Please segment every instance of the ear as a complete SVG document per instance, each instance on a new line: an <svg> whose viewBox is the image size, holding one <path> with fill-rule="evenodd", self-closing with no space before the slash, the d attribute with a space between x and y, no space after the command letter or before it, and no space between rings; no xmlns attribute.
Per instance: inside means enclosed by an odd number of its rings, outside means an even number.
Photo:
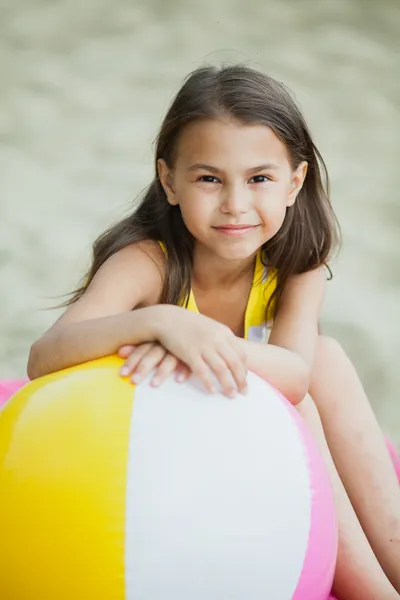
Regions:
<svg viewBox="0 0 400 600"><path fill-rule="evenodd" d="M307 174L308 164L306 161L302 161L295 170L292 175L291 185L287 201L287 205L288 207L293 205L302 187Z"/></svg>
<svg viewBox="0 0 400 600"><path fill-rule="evenodd" d="M175 206L178 204L178 200L177 200L174 186L173 173L172 169L170 169L164 159L158 159L157 164L157 168L159 179L167 197L168 204Z"/></svg>

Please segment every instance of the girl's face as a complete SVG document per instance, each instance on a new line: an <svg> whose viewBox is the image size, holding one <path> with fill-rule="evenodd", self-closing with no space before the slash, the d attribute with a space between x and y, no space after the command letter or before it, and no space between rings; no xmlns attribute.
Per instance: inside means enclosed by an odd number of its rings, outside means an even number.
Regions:
<svg viewBox="0 0 400 600"><path fill-rule="evenodd" d="M170 205L179 205L185 224L197 242L223 259L245 259L255 254L261 246L278 232L284 220L287 208L293 204L306 176L307 163L303 162L293 171L285 146L268 126L245 124L229 118L193 122L185 127L178 143L174 166L170 170L163 159L158 160L159 176Z"/></svg>

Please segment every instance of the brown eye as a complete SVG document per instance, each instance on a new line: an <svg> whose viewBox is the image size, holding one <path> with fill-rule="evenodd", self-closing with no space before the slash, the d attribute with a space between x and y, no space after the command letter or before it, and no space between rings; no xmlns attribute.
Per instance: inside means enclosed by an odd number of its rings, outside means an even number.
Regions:
<svg viewBox="0 0 400 600"><path fill-rule="evenodd" d="M219 183L219 181L216 177L208 175L204 175L199 178L198 181L202 181L208 183Z"/></svg>
<svg viewBox="0 0 400 600"><path fill-rule="evenodd" d="M256 175L249 180L249 183L263 183L271 180L268 176L262 175Z"/></svg>

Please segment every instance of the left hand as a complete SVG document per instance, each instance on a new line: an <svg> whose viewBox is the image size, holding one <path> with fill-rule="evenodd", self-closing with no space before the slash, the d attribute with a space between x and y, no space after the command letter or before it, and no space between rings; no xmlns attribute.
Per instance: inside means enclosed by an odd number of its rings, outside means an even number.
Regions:
<svg viewBox="0 0 400 600"><path fill-rule="evenodd" d="M175 379L180 383L184 382L190 377L191 372L188 366L166 350L162 345L156 342L150 342L148 343L143 343L137 346L130 345L126 345L120 348L118 352L119 356L126 359L120 371L121 376L126 377L131 376L131 381L135 384L139 384L149 373L155 369L151 382L151 386L158 386L165 381L165 379L175 372Z"/></svg>

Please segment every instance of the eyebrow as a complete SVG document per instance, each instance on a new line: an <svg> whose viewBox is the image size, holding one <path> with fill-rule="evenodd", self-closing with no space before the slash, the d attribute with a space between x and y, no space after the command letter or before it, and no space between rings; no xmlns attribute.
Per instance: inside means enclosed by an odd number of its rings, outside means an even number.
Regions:
<svg viewBox="0 0 400 600"><path fill-rule="evenodd" d="M219 173L220 169L217 168L210 165L199 163L191 165L188 169L190 172L200 170L206 170L215 173ZM278 165L271 163L266 163L247 170L246 173L253 173L258 172L264 170L275 170L279 168Z"/></svg>

